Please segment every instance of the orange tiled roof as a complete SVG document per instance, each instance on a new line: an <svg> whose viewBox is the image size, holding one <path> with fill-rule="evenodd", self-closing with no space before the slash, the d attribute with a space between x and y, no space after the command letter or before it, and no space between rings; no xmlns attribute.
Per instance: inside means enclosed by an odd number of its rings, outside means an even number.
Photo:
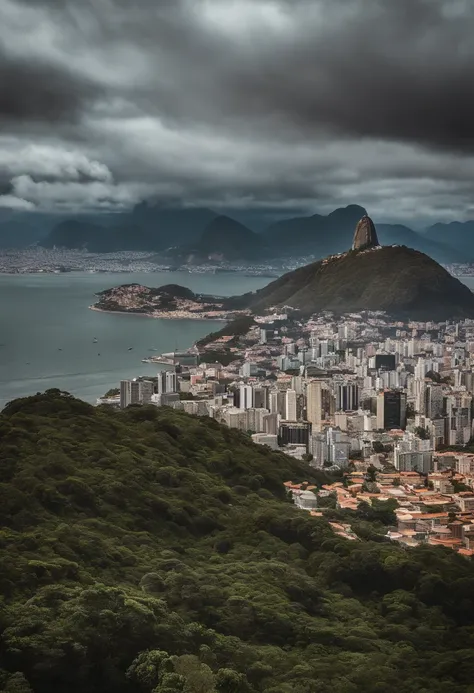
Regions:
<svg viewBox="0 0 474 693"><path fill-rule="evenodd" d="M448 517L448 513L423 513L417 514L413 513L413 519L430 519Z"/></svg>
<svg viewBox="0 0 474 693"><path fill-rule="evenodd" d="M443 539L439 539L434 537L430 537L428 540L428 544L443 545L449 547L453 547L459 545L463 544L462 543L461 539L449 538Z"/></svg>

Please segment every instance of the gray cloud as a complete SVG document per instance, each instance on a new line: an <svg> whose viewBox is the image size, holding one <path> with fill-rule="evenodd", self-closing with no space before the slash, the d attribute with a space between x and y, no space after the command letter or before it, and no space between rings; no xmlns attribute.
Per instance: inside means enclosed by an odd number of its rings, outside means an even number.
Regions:
<svg viewBox="0 0 474 693"><path fill-rule="evenodd" d="M0 96L0 179L9 182L9 195L41 207L101 207L108 204L126 207L144 196L230 206L281 206L327 211L338 205L359 202L382 219L465 218L474 214L469 185L474 173L474 97L471 85L474 62L474 5L466 0L283 0L182 0L166 1L84 0L80 3L65 0L0 0L0 83L6 86Z"/></svg>
<svg viewBox="0 0 474 693"><path fill-rule="evenodd" d="M38 121L52 124L67 120L76 120L91 100L97 97L97 87L91 82L72 74L66 67L23 60L13 60L0 52L0 122L4 127L9 122Z"/></svg>

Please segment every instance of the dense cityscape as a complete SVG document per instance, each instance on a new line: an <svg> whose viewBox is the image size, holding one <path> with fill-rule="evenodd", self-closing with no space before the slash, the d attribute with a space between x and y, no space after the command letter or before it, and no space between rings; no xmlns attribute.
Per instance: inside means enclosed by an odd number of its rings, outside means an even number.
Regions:
<svg viewBox="0 0 474 693"><path fill-rule="evenodd" d="M279 273L305 264L308 258L294 258L288 261L274 262L260 262L251 264L247 262L221 263L202 263L195 265L172 263L168 260L144 251L121 251L106 253L93 253L86 250L77 250L58 247L50 249L35 245L25 248L0 249L0 273L11 274L33 274L37 273L56 274L67 272L144 272L151 273L165 271L184 271L204 273L215 273L219 271L248 272L254 275L275 276Z"/></svg>
<svg viewBox="0 0 474 693"><path fill-rule="evenodd" d="M339 318L326 312L304 323L284 315L255 317L255 324L242 336L218 335L192 351L165 355L164 361L175 365L160 372L156 381L142 379L123 381L113 396L98 401L124 408L131 404L166 405L199 416L208 416L251 435L253 441L308 462L313 468L344 469L347 483L321 489L317 495L303 486L291 487L296 504L314 513L322 498L333 498L333 507L357 509L358 503L393 499L396 503L397 526L389 532L390 538L411 545L427 541L474 554L474 455L467 446L472 438L474 322L414 323L393 322L383 313L350 314ZM227 363L215 362L216 355Z"/></svg>

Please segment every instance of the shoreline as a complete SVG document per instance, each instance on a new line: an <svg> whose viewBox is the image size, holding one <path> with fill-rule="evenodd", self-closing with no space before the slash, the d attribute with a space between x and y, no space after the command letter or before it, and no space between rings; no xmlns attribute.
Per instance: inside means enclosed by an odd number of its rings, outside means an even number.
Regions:
<svg viewBox="0 0 474 693"><path fill-rule="evenodd" d="M173 312L165 313L157 315L152 313L145 313L129 311L122 311L110 310L99 308L94 305L90 305L88 309L98 312L117 315L130 315L150 318L153 319L189 320L200 320L224 322L231 321L233 318L208 317L203 315L191 314L185 316L181 315L173 315Z"/></svg>

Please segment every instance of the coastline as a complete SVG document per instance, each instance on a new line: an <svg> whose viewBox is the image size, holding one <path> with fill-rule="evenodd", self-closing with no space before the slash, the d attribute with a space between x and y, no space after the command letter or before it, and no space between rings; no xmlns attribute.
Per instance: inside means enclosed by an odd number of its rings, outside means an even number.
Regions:
<svg viewBox="0 0 474 693"><path fill-rule="evenodd" d="M124 311L110 310L99 308L94 305L90 305L88 309L99 312L117 315L132 315L156 319L187 320L185 319L200 320L206 320L224 322L232 321L232 318L226 317L227 318L203 315L192 313L184 315L174 315L172 310L171 312L157 314L153 313L145 313L130 311Z"/></svg>

